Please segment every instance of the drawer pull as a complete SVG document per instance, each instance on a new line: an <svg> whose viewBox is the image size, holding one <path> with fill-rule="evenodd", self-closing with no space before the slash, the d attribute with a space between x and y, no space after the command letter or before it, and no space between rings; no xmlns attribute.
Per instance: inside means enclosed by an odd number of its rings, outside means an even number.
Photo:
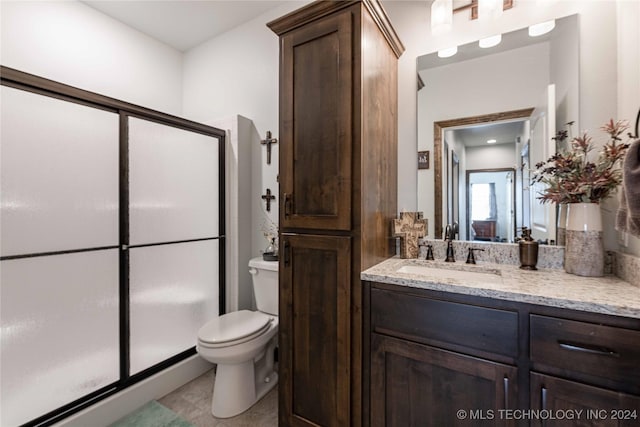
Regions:
<svg viewBox="0 0 640 427"><path fill-rule="evenodd" d="M509 379L506 377L503 378L504 392L504 407L505 409L509 409L509 399L508 401L509 393Z"/></svg>
<svg viewBox="0 0 640 427"><path fill-rule="evenodd" d="M565 350L574 351L593 354L607 356L615 357L619 357L618 353L608 348L604 347L593 346L573 343L568 342L558 341L559 346Z"/></svg>

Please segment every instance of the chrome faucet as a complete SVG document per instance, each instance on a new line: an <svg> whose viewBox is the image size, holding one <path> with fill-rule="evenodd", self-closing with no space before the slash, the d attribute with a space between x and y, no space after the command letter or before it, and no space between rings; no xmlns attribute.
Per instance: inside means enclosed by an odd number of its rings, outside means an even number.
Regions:
<svg viewBox="0 0 640 427"><path fill-rule="evenodd" d="M452 241L455 237L457 230L457 223L452 224L447 224L445 229L444 238L447 242L447 246L446 257L445 262L455 262L454 251Z"/></svg>

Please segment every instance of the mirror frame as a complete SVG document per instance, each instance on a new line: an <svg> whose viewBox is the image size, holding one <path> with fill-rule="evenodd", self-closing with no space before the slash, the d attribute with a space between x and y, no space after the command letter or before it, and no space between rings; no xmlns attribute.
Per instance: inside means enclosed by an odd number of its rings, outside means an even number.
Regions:
<svg viewBox="0 0 640 427"><path fill-rule="evenodd" d="M442 210L443 197L442 178L443 170L442 160L443 152L443 132L447 128L489 123L530 117L534 108L521 109L455 119L440 121L434 121L433 141L434 145L434 231L435 239L442 239L443 220Z"/></svg>

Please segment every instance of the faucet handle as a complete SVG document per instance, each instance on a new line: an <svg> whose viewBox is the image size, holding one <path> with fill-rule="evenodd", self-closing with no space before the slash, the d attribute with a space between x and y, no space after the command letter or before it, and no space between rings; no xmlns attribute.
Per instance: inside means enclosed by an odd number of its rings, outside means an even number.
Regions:
<svg viewBox="0 0 640 427"><path fill-rule="evenodd" d="M426 258L424 259L429 260L434 260L433 247L433 246L429 244L430 245L426 245L427 247L427 251Z"/></svg>
<svg viewBox="0 0 640 427"><path fill-rule="evenodd" d="M474 253L476 251L484 251L484 249L476 248L469 248L468 251L468 256L466 262L468 264L476 264Z"/></svg>

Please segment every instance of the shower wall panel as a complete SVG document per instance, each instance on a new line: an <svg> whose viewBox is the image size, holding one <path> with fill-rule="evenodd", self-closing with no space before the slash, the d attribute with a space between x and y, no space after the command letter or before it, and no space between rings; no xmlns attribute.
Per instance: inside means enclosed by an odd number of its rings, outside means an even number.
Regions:
<svg viewBox="0 0 640 427"><path fill-rule="evenodd" d="M133 375L185 350L193 347L197 341L197 332L199 328L218 314L218 251L219 240L203 241L134 248L130 249L130 331L131 353L130 368Z"/></svg>
<svg viewBox="0 0 640 427"><path fill-rule="evenodd" d="M130 202L130 245L218 237L218 140L212 137L144 120L129 117L129 166Z"/></svg>
<svg viewBox="0 0 640 427"><path fill-rule="evenodd" d="M17 426L119 380L118 249L107 250L7 260L3 260L0 275L1 287L0 304L2 339L0 363L2 367L0 426Z"/></svg>
<svg viewBox="0 0 640 427"><path fill-rule="evenodd" d="M119 116L114 113L9 87L1 86L1 168L1 256L8 256L118 245L118 209L119 205L118 168Z"/></svg>

